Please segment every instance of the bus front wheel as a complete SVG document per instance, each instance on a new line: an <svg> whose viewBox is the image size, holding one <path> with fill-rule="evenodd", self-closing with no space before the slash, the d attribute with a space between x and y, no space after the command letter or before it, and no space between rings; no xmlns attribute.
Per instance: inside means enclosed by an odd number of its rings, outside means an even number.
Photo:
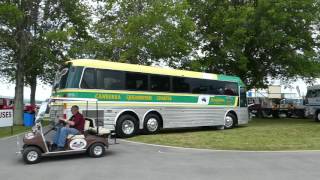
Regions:
<svg viewBox="0 0 320 180"><path fill-rule="evenodd" d="M224 129L231 129L235 126L236 122L236 118L234 114L230 113L228 113L225 117L225 122Z"/></svg>
<svg viewBox="0 0 320 180"><path fill-rule="evenodd" d="M124 138L128 138L134 136L137 132L139 127L138 122L138 121L134 116L127 114L120 116L117 122L116 128L116 132L119 137Z"/></svg>
<svg viewBox="0 0 320 180"><path fill-rule="evenodd" d="M149 114L145 117L144 122L144 133L147 134L153 134L157 133L160 129L161 121L160 117L158 115L154 114L150 113L152 114Z"/></svg>

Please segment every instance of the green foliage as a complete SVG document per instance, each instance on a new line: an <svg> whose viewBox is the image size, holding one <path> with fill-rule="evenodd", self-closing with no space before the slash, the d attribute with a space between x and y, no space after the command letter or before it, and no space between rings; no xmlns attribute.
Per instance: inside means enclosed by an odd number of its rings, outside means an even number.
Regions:
<svg viewBox="0 0 320 180"><path fill-rule="evenodd" d="M45 83L51 83L58 66L68 58L67 56L69 48L77 39L88 38L87 27L89 23L89 12L86 5L78 0L49 0L45 1L39 0L30 0L28 1L21 1L21 3L14 1L0 1L0 47L2 54L0 57L0 63L2 67L0 71L4 75L10 80L14 81L16 70L16 59L19 55L18 48L23 45L17 41L17 37L19 26L24 36L26 42L23 48L26 52L23 56L24 69L26 76L26 84L30 84L31 80L38 77Z"/></svg>
<svg viewBox="0 0 320 180"><path fill-rule="evenodd" d="M183 57L188 56L195 44L192 33L195 29L194 21L186 14L190 7L187 2L183 0L177 1L170 0L166 1L159 1L141 0L133 1L129 0L119 1L106 1L98 12L98 17L102 17L94 25L95 36L96 41L91 40L87 42L85 49L93 51L93 53L89 53L89 57L97 58L110 59L117 61L126 61L131 63L148 64L161 61L165 61L173 64L180 61ZM81 54L75 54L81 57ZM78 46L75 48L82 48Z"/></svg>
<svg viewBox="0 0 320 180"><path fill-rule="evenodd" d="M46 0L12 1L0 0L0 72L13 81L17 70L17 57L23 57L27 85L36 76L45 82L51 82L59 64L70 58L85 58L104 59L141 64L163 63L173 67L193 70L236 75L241 77L249 87L262 87L267 85L270 77L284 80L300 78L311 80L319 76L319 34L317 29L319 25L320 2L316 0L251 0L247 1L231 0L110 0L94 0L90 1L72 0Z"/></svg>
<svg viewBox="0 0 320 180"><path fill-rule="evenodd" d="M239 76L251 87L262 87L268 84L268 77L286 80L300 77L313 78L318 77L320 68L319 59L316 59L319 48L319 34L314 34L314 29L319 21L320 3L316 0L284 0L272 1L268 0L252 1L240 4L235 4L227 0L222 1L218 0L198 1L190 1L192 8L192 15L197 23L198 29L198 35L201 39L202 43L201 50L204 55L204 57L185 65L209 72L233 74Z"/></svg>

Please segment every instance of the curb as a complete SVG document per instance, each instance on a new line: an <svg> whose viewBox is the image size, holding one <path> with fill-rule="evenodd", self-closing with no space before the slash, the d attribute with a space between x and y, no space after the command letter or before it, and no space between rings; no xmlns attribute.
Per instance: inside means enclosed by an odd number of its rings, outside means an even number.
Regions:
<svg viewBox="0 0 320 180"><path fill-rule="evenodd" d="M309 153L311 152L320 153L320 150L282 150L270 151L264 150L260 151L252 150L228 150L210 149L193 148L185 147L181 147L166 145L152 144L140 142L131 141L129 140L119 139L119 141L122 141L128 143L140 145L144 145L156 147L167 148L182 150L189 150L207 152L232 152L251 153Z"/></svg>

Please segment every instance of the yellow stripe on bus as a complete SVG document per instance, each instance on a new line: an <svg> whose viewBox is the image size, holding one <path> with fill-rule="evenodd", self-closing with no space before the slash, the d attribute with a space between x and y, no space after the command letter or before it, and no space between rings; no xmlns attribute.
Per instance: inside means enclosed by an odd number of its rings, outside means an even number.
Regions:
<svg viewBox="0 0 320 180"><path fill-rule="evenodd" d="M123 71L136 72L147 73L165 75L196 78L206 79L217 80L219 75L215 74L198 72L192 71L182 70L178 70L166 68L148 66L132 64L115 62L98 60L88 59L78 59L69 61L68 62L72 63L73 66L80 66L92 68L107 69Z"/></svg>
<svg viewBox="0 0 320 180"><path fill-rule="evenodd" d="M135 91L117 90L110 90L92 89L84 89L72 88L69 88L65 89L57 90L57 92L84 92L101 93L112 93L129 94L141 94L158 95L162 95L179 96L197 96L202 95L204 94L199 94L181 93L175 93L159 92L155 92L139 91ZM209 95L212 96L229 96L227 95Z"/></svg>

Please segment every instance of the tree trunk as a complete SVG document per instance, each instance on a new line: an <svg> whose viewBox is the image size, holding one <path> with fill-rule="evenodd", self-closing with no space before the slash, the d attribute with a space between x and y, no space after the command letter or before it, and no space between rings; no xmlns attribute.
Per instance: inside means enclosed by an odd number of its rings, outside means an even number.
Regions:
<svg viewBox="0 0 320 180"><path fill-rule="evenodd" d="M36 75L32 75L30 82L31 91L30 96L30 103L31 105L35 105L36 103L35 97L36 93L37 80L37 76Z"/></svg>
<svg viewBox="0 0 320 180"><path fill-rule="evenodd" d="M24 75L23 70L24 68L23 61L21 58L17 58L20 60L17 60L16 79L15 93L14 106L14 124L18 125L22 125L23 123L23 118L24 100L23 94L24 92Z"/></svg>
<svg viewBox="0 0 320 180"><path fill-rule="evenodd" d="M19 24L17 27L17 32L16 39L18 43L18 48L16 54L16 70L15 74L16 78L15 82L16 84L15 89L14 110L14 124L18 125L22 125L23 124L23 120L24 100L24 86L25 80L24 82L25 76L24 61L27 49L27 36L24 30L25 24Z"/></svg>

